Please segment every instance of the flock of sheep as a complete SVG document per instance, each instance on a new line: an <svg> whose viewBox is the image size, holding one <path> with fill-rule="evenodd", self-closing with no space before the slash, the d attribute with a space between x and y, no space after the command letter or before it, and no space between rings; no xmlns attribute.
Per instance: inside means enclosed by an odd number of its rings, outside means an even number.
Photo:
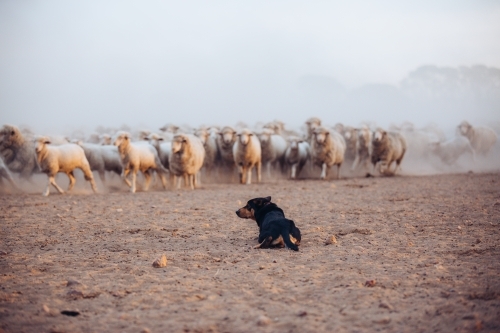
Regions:
<svg viewBox="0 0 500 333"><path fill-rule="evenodd" d="M160 179L164 189L168 186L167 175L174 187L180 188L182 179L192 190L201 184L201 175L208 176L224 174L232 175L238 170L240 184L250 184L252 180L252 169L256 170L257 183L261 181L261 170L263 164L268 177L274 172L286 173L291 179L297 179L306 166L310 175L319 172L320 179L328 179L330 169L335 166L335 178L340 178L341 166L347 164L350 171L367 173L376 171L381 175L395 175L406 153L413 150L419 154L432 153L447 164L454 164L462 154L469 154L473 160L477 154L486 155L497 142L497 135L494 130L483 126L473 126L464 120L457 128L458 135L447 141L437 129L416 130L410 123L389 131L367 125L356 128L339 124L332 127L325 126L320 119L313 117L306 121L302 131L289 131L281 121L275 121L257 126L252 130L244 126L205 127L194 129L169 125L162 127L158 133L143 131L134 133L119 131L82 138L71 139L56 137L36 136L28 130L20 130L17 126L5 125L0 129L0 186L6 179L12 187L17 188L12 172L29 181L34 173L42 172L48 175L47 187L42 195L49 195L51 184L61 193L65 193L55 182L56 173L63 172L69 177L69 191L75 184L74 170L80 168L95 193L97 189L92 172L96 171L104 184L106 173L117 173L129 187L133 194L136 190L136 179L139 171L144 175L145 183L143 189L147 190L152 179ZM314 167L319 167L321 172L315 171Z"/></svg>

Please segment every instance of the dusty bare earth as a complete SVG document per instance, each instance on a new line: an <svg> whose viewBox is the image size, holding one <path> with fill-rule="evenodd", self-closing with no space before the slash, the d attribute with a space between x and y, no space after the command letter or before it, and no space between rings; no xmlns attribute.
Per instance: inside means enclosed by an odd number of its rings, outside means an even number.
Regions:
<svg viewBox="0 0 500 333"><path fill-rule="evenodd" d="M276 180L257 185L209 184L198 190L140 192L132 195L123 189L99 194L52 194L47 199L38 194L0 194L0 332L242 332L452 332L500 332L500 173L348 179L336 181L300 181ZM298 253L286 249L260 250L249 249L256 244L257 227L254 221L238 219L234 213L248 198L271 195L303 232L303 240ZM169 262L165 268L154 268L151 263L165 253ZM336 235L337 243L325 246L325 240ZM79 316L63 315L61 311L72 311Z"/></svg>

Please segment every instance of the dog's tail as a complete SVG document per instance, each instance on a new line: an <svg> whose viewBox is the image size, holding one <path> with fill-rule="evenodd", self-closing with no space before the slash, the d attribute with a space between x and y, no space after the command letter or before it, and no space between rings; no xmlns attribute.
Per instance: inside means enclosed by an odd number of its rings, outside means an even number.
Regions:
<svg viewBox="0 0 500 333"><path fill-rule="evenodd" d="M285 231L282 231L281 235L287 248L289 248L295 251L299 251L299 250L298 246L293 243L290 238L290 235L288 230L283 230Z"/></svg>

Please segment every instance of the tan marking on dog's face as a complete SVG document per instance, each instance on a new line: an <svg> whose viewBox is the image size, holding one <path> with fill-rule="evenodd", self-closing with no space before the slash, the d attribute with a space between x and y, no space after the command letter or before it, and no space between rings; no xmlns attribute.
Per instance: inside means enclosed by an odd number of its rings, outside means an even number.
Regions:
<svg viewBox="0 0 500 333"><path fill-rule="evenodd" d="M236 213L238 217L242 218L255 220L254 210L247 205L238 210Z"/></svg>

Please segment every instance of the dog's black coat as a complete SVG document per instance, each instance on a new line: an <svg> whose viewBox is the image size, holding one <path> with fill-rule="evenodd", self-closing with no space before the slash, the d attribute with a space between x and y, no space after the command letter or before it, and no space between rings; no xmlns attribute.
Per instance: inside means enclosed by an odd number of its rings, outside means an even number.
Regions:
<svg viewBox="0 0 500 333"><path fill-rule="evenodd" d="M298 252L298 245L301 239L301 234L299 228L296 227L294 221L287 219L282 209L277 206L276 204L271 202L271 197L267 197L265 198L256 198L248 201L247 206L254 210L254 216L258 226L259 226L259 237L258 242L262 243L261 248L271 247L274 240L276 240L281 236L286 246L287 247ZM290 235L296 239L297 246L290 240Z"/></svg>

